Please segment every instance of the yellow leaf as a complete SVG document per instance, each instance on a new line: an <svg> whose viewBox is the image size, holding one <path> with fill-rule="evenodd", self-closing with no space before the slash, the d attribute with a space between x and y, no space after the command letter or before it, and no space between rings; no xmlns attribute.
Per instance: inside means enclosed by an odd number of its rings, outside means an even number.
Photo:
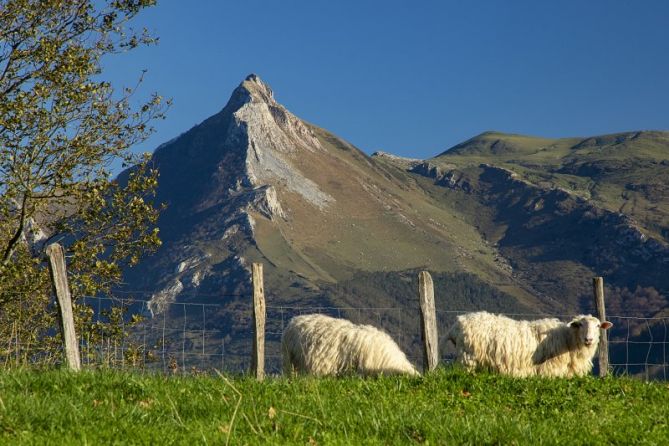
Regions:
<svg viewBox="0 0 669 446"><path fill-rule="evenodd" d="M138 402L139 407L146 409L150 407L152 405L153 401L150 399L145 399L147 400L142 400Z"/></svg>

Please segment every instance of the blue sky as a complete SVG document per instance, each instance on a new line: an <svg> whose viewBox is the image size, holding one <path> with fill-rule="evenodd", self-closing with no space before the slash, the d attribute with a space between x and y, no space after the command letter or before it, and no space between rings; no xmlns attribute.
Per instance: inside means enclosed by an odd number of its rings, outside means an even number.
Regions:
<svg viewBox="0 0 669 446"><path fill-rule="evenodd" d="M273 87L276 99L299 117L331 131L369 153L379 149L403 156L427 158L488 129L550 137L582 136L642 129L669 130L669 0L453 1L283 0L227 1L201 0L195 1L159 0L158 6L145 11L134 25L147 27L160 38L160 44L105 60L105 77L118 86L133 85L142 69L147 69L143 91L157 91L175 102L166 121L157 123L157 133L137 151L150 151L222 109L230 94L248 73L256 73Z"/></svg>

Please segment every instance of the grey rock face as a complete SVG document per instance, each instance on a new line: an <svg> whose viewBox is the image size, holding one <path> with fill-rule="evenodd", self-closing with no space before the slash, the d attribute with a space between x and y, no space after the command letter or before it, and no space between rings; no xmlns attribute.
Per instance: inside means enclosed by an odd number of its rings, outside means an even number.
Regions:
<svg viewBox="0 0 669 446"><path fill-rule="evenodd" d="M299 155L300 150L317 151L322 149L320 142L308 127L274 100L271 89L256 76L251 74L242 84L234 95L244 104L234 113L234 120L228 132L229 144L233 142L242 142L247 146L243 148L246 152L245 169L248 183L258 187L279 182L284 183L287 189L300 195L307 201L320 209L326 208L334 198L320 190L315 183L302 175L291 163L291 158Z"/></svg>
<svg viewBox="0 0 669 446"><path fill-rule="evenodd" d="M160 291L152 296L147 305L151 316L163 313L168 308L171 303L175 302L176 298L184 289L183 283L179 279L174 279Z"/></svg>
<svg viewBox="0 0 669 446"><path fill-rule="evenodd" d="M377 151L372 153L371 157L374 158L386 160L395 165L402 168L408 170L412 169L418 165L423 163L423 160L412 158L403 157L391 154L386 152L381 151Z"/></svg>

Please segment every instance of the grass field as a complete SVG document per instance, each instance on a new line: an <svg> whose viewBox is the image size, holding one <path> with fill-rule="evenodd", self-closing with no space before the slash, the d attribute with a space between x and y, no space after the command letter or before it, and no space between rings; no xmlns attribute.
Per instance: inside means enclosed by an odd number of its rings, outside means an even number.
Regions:
<svg viewBox="0 0 669 446"><path fill-rule="evenodd" d="M309 445L424 444L666 444L669 437L669 385L665 382L646 383L625 378L557 380L535 379L512 379L491 375L469 375L457 370L442 369L425 378L402 378L398 377L325 379L301 378L291 380L278 378L259 383L249 378L222 376L168 377L116 372L86 372L76 375L60 371L0 371L0 444L305 444Z"/></svg>

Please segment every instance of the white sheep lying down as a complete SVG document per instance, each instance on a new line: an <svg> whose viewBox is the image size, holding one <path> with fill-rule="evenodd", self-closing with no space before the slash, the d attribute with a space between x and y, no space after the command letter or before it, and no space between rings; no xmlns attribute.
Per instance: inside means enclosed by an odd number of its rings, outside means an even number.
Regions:
<svg viewBox="0 0 669 446"><path fill-rule="evenodd" d="M556 319L542 319L531 321L519 321L486 312L475 312L458 316L449 333L449 338L456 346L456 360L470 370L487 370L517 377L526 377L536 375L551 377L569 377L586 375L592 371L592 359L598 346L600 335L600 329L609 329L612 325L609 321L601 322L595 317L588 315L579 315L566 324Z"/></svg>
<svg viewBox="0 0 669 446"><path fill-rule="evenodd" d="M318 314L295 316L287 326L282 336L283 369L285 374L296 372L311 374L319 376L355 373L363 375L397 374L420 375L398 346L388 334L370 325L358 325L344 319L340 319Z"/></svg>

